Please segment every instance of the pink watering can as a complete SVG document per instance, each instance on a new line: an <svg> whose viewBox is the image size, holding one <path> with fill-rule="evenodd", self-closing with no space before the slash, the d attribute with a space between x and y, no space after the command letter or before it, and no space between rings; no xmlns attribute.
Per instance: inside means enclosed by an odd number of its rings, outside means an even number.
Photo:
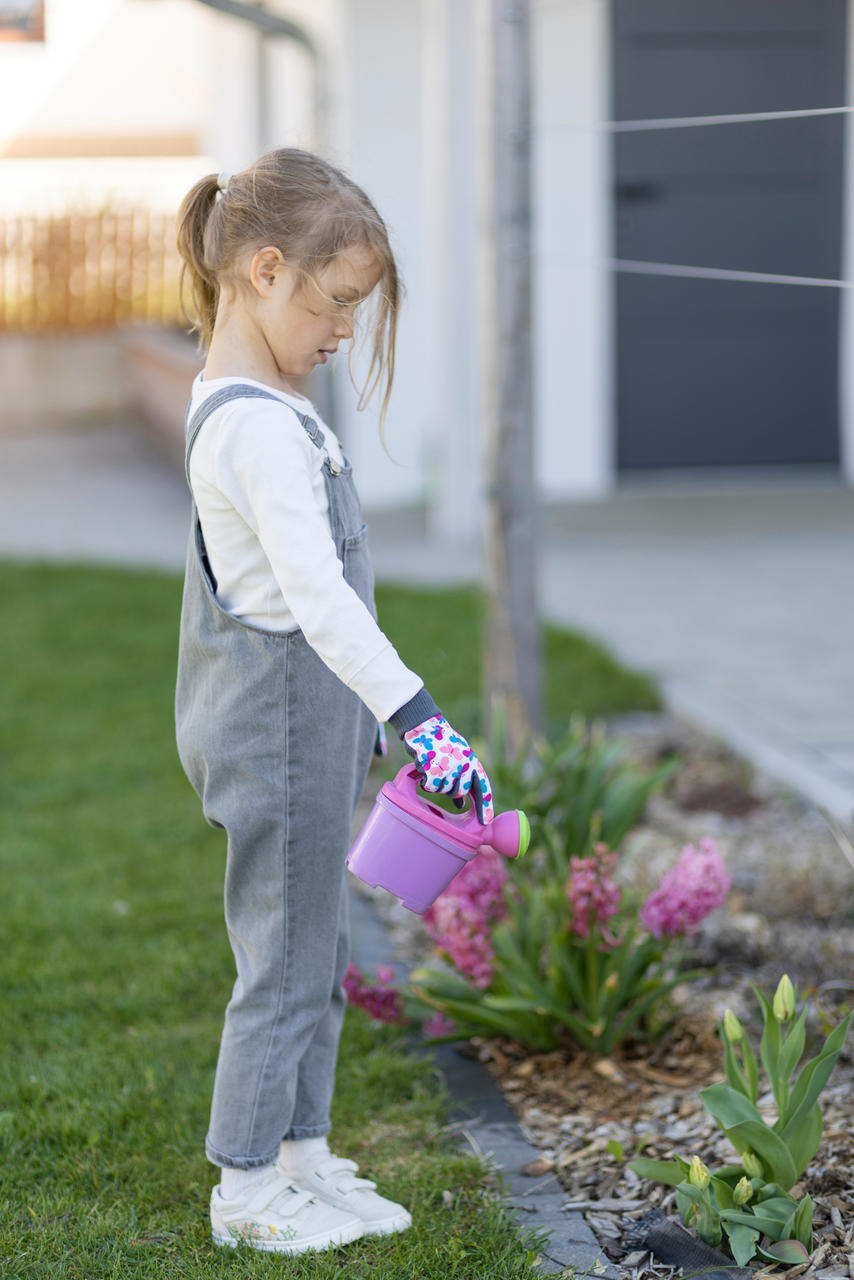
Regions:
<svg viewBox="0 0 854 1280"><path fill-rule="evenodd" d="M406 764L392 780L383 785L371 812L347 857L346 865L353 874L372 887L382 887L396 896L403 906L422 915L467 863L482 849L490 848L508 857L521 856L527 850L530 839L530 827L525 814L518 810L503 812L484 825L478 821L474 807L460 814L449 813L431 803L418 788L418 773L412 764Z"/></svg>

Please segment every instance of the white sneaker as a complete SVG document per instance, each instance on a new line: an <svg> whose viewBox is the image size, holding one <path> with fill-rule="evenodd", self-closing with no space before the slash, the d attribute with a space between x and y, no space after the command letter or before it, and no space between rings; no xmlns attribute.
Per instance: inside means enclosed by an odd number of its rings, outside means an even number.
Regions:
<svg viewBox="0 0 854 1280"><path fill-rule="evenodd" d="M308 1191L295 1185L293 1181L276 1168L264 1181L239 1198L226 1201L219 1186L214 1187L211 1196L212 1240L218 1245L234 1247L243 1242L256 1250L294 1254L346 1244L364 1235L364 1226L357 1216L320 1201Z"/></svg>
<svg viewBox="0 0 854 1280"><path fill-rule="evenodd" d="M359 1168L355 1162L331 1154L292 1171L276 1166L300 1188L311 1193L328 1205L359 1217L365 1235L385 1235L405 1230L412 1225L411 1215L404 1207L375 1193L376 1184L372 1181L354 1176Z"/></svg>

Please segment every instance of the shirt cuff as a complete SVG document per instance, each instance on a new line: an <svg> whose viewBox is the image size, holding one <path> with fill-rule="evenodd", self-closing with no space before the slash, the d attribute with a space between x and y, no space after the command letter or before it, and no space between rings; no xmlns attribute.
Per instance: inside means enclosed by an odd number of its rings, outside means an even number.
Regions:
<svg viewBox="0 0 854 1280"><path fill-rule="evenodd" d="M441 715L441 711L424 686L408 701L401 706L394 714L389 717L389 722L402 740L406 732L434 716Z"/></svg>

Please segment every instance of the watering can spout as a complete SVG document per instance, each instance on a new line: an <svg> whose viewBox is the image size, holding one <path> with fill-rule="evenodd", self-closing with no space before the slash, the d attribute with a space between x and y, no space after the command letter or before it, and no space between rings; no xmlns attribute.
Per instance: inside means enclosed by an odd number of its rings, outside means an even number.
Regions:
<svg viewBox="0 0 854 1280"><path fill-rule="evenodd" d="M524 812L520 810L511 810L499 814L485 827L486 837L482 847L491 848L509 858L517 858L523 856L530 844L530 824Z"/></svg>

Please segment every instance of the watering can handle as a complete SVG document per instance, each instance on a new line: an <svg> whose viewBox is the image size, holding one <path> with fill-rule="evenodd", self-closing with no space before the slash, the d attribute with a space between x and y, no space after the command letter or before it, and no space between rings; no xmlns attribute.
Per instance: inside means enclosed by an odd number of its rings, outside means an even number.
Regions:
<svg viewBox="0 0 854 1280"><path fill-rule="evenodd" d="M393 780L392 786L401 793L425 806L430 804L430 794L423 791L419 786L420 775L417 767L410 763L400 769ZM469 792L465 798L469 803L468 812L454 815L438 809L457 829L477 834L485 830L484 825L478 819L473 800ZM435 795L442 795L441 791Z"/></svg>

